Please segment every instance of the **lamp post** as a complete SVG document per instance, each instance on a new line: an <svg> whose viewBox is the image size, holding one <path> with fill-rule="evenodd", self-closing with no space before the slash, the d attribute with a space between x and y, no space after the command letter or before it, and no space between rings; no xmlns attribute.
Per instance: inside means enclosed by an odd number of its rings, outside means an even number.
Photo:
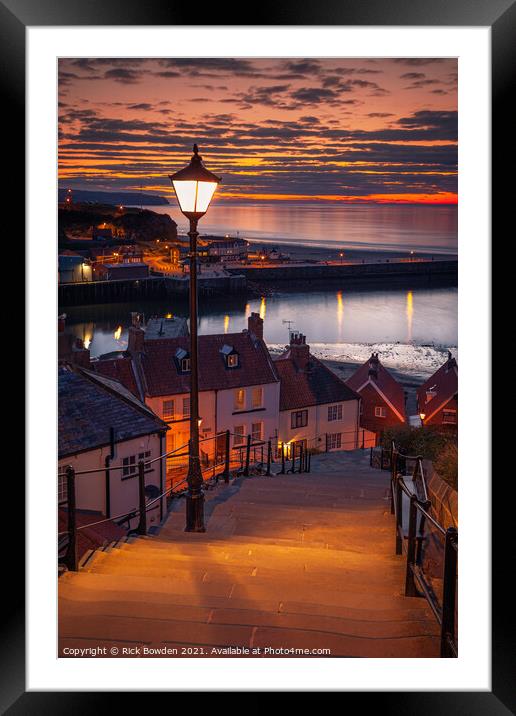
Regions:
<svg viewBox="0 0 516 716"><path fill-rule="evenodd" d="M186 532L204 532L204 504L203 481L199 452L199 394L198 371L197 298L197 244L198 234L197 229L198 221L206 212L220 179L205 168L198 153L198 147L194 143L192 160L188 166L169 177L172 183L181 211L189 221L190 227L188 234L190 241L190 251L189 255L190 267L189 300L190 326L190 371L191 375L190 428L190 443L188 473L187 478L188 490L186 500Z"/></svg>

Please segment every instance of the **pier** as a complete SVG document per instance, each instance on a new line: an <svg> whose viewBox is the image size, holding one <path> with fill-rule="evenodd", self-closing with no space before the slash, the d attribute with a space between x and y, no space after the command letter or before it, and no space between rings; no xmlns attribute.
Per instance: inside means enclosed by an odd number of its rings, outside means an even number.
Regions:
<svg viewBox="0 0 516 716"><path fill-rule="evenodd" d="M456 259L417 260L411 261L396 259L392 261L361 263L322 263L284 264L255 266L245 266L234 269L228 268L227 271L242 274L249 280L259 282L289 282L302 281L306 289L306 283L339 279L354 280L369 280L410 277L418 276L431 278L447 276L456 279L458 263Z"/></svg>
<svg viewBox="0 0 516 716"><path fill-rule="evenodd" d="M135 299L165 299L171 296L187 296L189 288L188 277L158 276L152 276L140 279L96 281L58 284L58 304L67 306L118 302L123 302ZM211 277L200 277L198 283L200 296L213 296L233 294L237 294L247 291L247 279L238 272L231 275Z"/></svg>

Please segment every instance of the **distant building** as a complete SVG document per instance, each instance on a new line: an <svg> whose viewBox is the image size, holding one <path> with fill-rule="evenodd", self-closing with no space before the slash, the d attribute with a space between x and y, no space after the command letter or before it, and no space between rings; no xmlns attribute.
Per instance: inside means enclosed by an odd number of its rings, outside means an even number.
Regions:
<svg viewBox="0 0 516 716"><path fill-rule="evenodd" d="M149 266L141 261L136 263L103 263L95 265L93 274L95 280L126 280L147 278L149 275Z"/></svg>
<svg viewBox="0 0 516 716"><path fill-rule="evenodd" d="M423 425L442 426L451 429L456 429L458 424L458 364L449 351L446 363L437 370L419 389L417 393L417 401L418 411Z"/></svg>
<svg viewBox="0 0 516 716"><path fill-rule="evenodd" d="M93 273L91 264L79 253L66 249L59 254L58 259L58 277L59 283L76 283L93 280Z"/></svg>
<svg viewBox="0 0 516 716"><path fill-rule="evenodd" d="M377 353L372 353L371 357L346 381L347 385L361 396L362 402L360 421L361 427L374 434L377 441L386 428L402 425L406 423L405 402L405 397L403 388L383 365L379 359Z"/></svg>
<svg viewBox="0 0 516 716"><path fill-rule="evenodd" d="M144 256L143 251L138 245L132 244L122 245L108 249L107 248L91 251L92 261L97 264L112 263L110 264L144 263L143 258Z"/></svg>
<svg viewBox="0 0 516 716"><path fill-rule="evenodd" d="M305 448L328 451L339 450L350 450L365 446L359 424L360 396L320 361L311 354L304 335L292 332L290 343L285 352L275 359L274 364L280 380L279 431L279 441L289 445L293 443L303 444Z"/></svg>
<svg viewBox="0 0 516 716"><path fill-rule="evenodd" d="M212 239L209 237L203 237L205 245L200 252L212 259L221 261L242 260L246 260L248 253L249 243L246 239L232 237L218 238Z"/></svg>
<svg viewBox="0 0 516 716"><path fill-rule="evenodd" d="M146 470L146 489L149 501L161 494L165 488L165 472L164 459L149 463L164 452L167 425L118 381L73 365L62 365L58 372L58 500L61 507L66 507L67 495L66 468L69 464L77 471L100 470L76 479L76 504L78 509L113 517L137 509L139 503L138 480L138 463L141 459L148 463ZM149 524L158 524L164 516L165 502L159 499L148 513ZM107 467L120 468L108 472ZM137 520L133 520L130 526L134 527Z"/></svg>

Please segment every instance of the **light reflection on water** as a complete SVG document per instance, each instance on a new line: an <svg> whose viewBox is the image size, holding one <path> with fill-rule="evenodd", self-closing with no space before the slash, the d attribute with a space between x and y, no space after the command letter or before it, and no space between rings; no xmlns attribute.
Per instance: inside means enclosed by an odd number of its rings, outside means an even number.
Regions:
<svg viewBox="0 0 516 716"><path fill-rule="evenodd" d="M288 329L303 332L307 337L307 342L320 343L339 343L410 342L448 346L457 346L457 288L415 288L349 291L345 289L286 294L251 299L215 301L200 304L199 333L237 333L247 326L247 318L251 312L257 312L265 319L264 328L265 340L270 343L288 342ZM145 316L171 314L181 316L188 316L187 303L177 304L172 300L167 303L151 303L143 305L122 304L64 309L68 315L67 328L89 345L92 356L126 348L131 311L143 312Z"/></svg>

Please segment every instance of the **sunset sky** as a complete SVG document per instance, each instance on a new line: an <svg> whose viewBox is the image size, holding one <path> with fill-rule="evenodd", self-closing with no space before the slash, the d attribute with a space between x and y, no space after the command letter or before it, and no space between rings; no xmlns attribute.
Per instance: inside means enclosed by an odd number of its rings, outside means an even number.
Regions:
<svg viewBox="0 0 516 716"><path fill-rule="evenodd" d="M103 190L146 191L170 197L173 190L167 175L188 163L194 141L198 143L206 166L224 179L218 195L221 201L263 200L457 203L457 63L456 59L80 59L59 60L59 180L62 187Z"/></svg>

